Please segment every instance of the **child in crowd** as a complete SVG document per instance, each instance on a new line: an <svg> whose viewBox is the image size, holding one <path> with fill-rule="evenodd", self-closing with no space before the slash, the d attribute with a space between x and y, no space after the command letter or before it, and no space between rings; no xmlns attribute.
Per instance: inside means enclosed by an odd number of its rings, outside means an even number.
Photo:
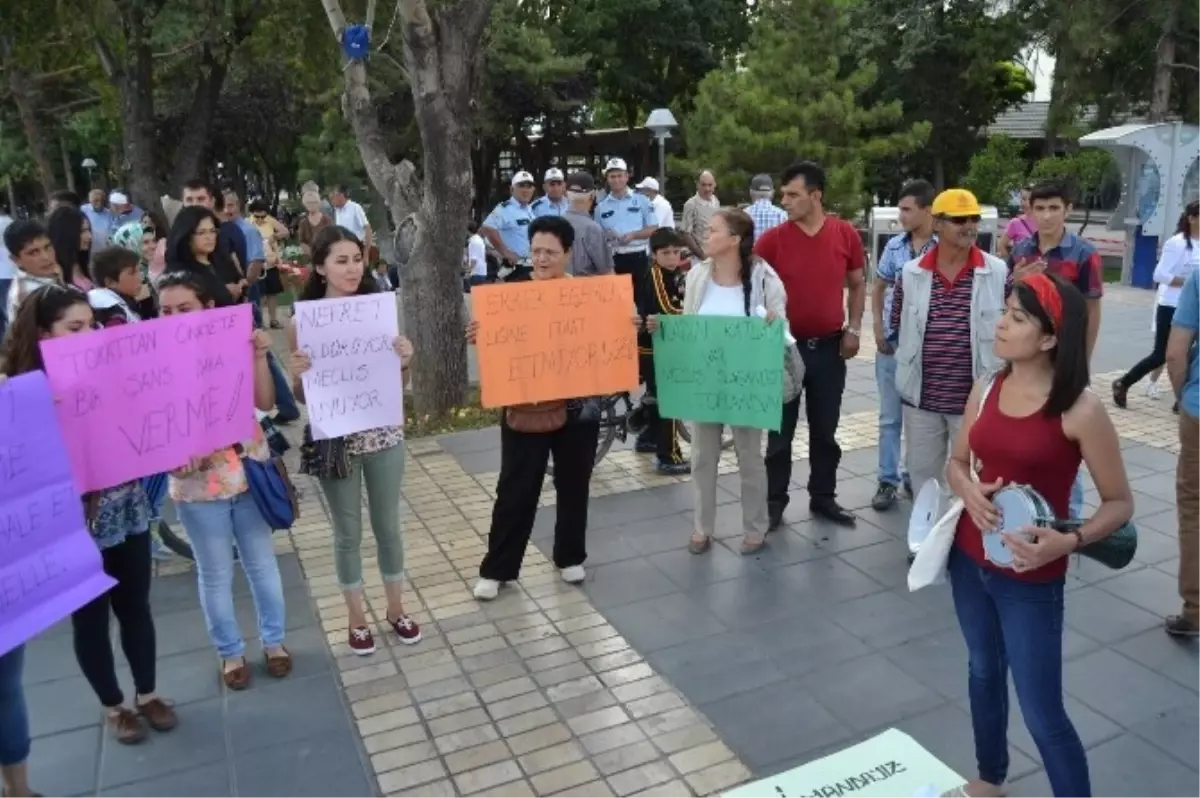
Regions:
<svg viewBox="0 0 1200 798"><path fill-rule="evenodd" d="M32 220L19 220L10 224L4 231L4 242L16 270L12 284L9 289L5 310L5 317L10 325L15 320L18 309L23 299L41 286L62 283L56 260L55 252L46 228L39 222Z"/></svg>
<svg viewBox="0 0 1200 798"><path fill-rule="evenodd" d="M661 418L656 401L657 395L651 335L652 331L644 327L638 334L640 374L646 388L641 410L647 425L637 440L637 452L655 452L657 456L656 468L660 473L668 475L690 474L691 466L680 451L678 430L679 420ZM644 318L660 315L677 315L682 313L683 306L680 268L682 239L676 230L669 228L658 228L650 238L652 262L642 284L635 287L638 314Z"/></svg>
<svg viewBox="0 0 1200 798"><path fill-rule="evenodd" d="M137 297L143 286L139 267L140 261L137 254L121 247L108 247L96 254L92 261L91 269L95 287L88 292L88 301L95 315L96 322L103 328L141 321L141 316L137 311Z"/></svg>

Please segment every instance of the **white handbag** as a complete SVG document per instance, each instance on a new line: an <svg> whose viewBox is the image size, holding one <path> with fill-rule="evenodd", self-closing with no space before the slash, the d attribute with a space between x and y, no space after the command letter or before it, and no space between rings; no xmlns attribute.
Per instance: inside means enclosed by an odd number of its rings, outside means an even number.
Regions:
<svg viewBox="0 0 1200 798"><path fill-rule="evenodd" d="M909 569L907 580L910 593L927 586L945 583L947 576L947 561L956 535L957 525L965 506L961 498L955 497L946 512L939 519L922 542ZM994 384L996 375L989 376L980 398L977 420L982 411ZM976 462L972 452L969 470L972 479L978 481Z"/></svg>

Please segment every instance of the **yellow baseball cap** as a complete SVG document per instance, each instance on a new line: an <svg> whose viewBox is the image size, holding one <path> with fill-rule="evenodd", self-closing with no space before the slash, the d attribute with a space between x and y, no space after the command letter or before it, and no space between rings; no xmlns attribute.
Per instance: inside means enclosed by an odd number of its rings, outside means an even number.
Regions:
<svg viewBox="0 0 1200 798"><path fill-rule="evenodd" d="M956 188L943 190L935 199L932 206L932 215L951 217L978 216L982 214L980 206L974 194L968 190Z"/></svg>

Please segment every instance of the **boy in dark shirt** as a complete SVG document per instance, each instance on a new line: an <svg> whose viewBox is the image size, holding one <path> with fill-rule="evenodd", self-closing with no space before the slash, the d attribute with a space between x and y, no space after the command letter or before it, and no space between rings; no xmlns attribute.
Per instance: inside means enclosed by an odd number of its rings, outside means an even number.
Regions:
<svg viewBox="0 0 1200 798"><path fill-rule="evenodd" d="M643 325L638 340L640 373L646 389L642 402L642 409L646 422L646 428L639 436L636 447L637 452L654 452L657 456L657 471L668 476L691 473L690 465L679 448L678 420L661 418L658 411L651 331ZM636 286L638 314L645 319L653 316L681 314L683 309L683 294L682 275L678 270L680 266L682 240L676 230L669 228L658 228L649 240L652 262L641 284Z"/></svg>

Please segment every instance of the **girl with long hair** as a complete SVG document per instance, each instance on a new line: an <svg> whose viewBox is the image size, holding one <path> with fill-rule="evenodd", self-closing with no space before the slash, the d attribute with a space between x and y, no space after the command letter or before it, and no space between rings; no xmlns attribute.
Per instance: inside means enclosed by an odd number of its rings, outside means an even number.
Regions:
<svg viewBox="0 0 1200 798"><path fill-rule="evenodd" d="M146 737L146 725L157 731L168 731L178 724L174 709L156 695L156 634L149 601L151 583L150 504L139 479L82 496L90 532L101 554L104 571L117 582L111 590L72 613L74 651L81 669L106 712L106 724L120 743L136 743ZM4 373L8 378L44 368L39 344L41 340L89 333L96 327L86 294L72 286L50 285L33 292L23 302L9 332L4 360ZM132 705L126 702L117 676L110 635L110 620L115 615L122 645L133 679L137 698Z"/></svg>
<svg viewBox="0 0 1200 798"><path fill-rule="evenodd" d="M1171 324L1184 282L1190 273L1200 265L1200 222L1200 202L1194 201L1188 204L1178 220L1176 233L1165 242L1152 279L1158 284L1156 314L1154 322L1155 339L1152 352L1140 361L1124 375L1113 382L1111 387L1114 403L1121 408L1126 408L1128 391L1146 375L1159 370L1164 365Z"/></svg>
<svg viewBox="0 0 1200 798"><path fill-rule="evenodd" d="M220 659L221 679L230 690L242 690L249 686L252 674L245 655L245 644L234 609L233 590L235 544L254 601L267 674L280 679L291 673L292 659L284 645L285 605L282 582L273 544L272 531L251 494L242 461L245 456L264 463L271 455L262 431L256 426L253 438L201 457L193 457L186 465L171 472L168 489L180 521L193 545L200 593L200 601L210 638ZM160 309L163 316L200 312L216 305L209 289L211 282L194 271L167 272L158 283ZM271 338L263 331L253 331L251 341L255 351L253 390L255 407L264 412L274 407L274 384L267 359Z"/></svg>
<svg viewBox="0 0 1200 798"><path fill-rule="evenodd" d="M47 221L47 230L53 246L64 284L73 285L84 291L90 290L93 286L89 267L93 240L91 225L87 218L77 207L62 206L51 213Z"/></svg>
<svg viewBox="0 0 1200 798"><path fill-rule="evenodd" d="M402 589L404 574L404 540L399 508L399 487L403 479L405 460L404 434L401 426L379 427L330 440L314 441L311 426L306 428L302 471L317 478L330 506L334 530L335 569L349 615L348 645L353 653L364 656L375 652L376 646L363 601L363 572L361 548L363 535L362 498L364 481L369 511L387 603L385 619L401 643L410 645L421 641L420 626L403 610ZM312 268L300 299L312 301L375 293L378 287L366 266L362 243L351 232L339 226L321 228L312 244ZM311 357L298 346L295 324L288 324L294 394L303 401L302 375L312 367ZM405 379L414 350L408 339L400 335L391 343L402 365L397 379Z"/></svg>
<svg viewBox="0 0 1200 798"><path fill-rule="evenodd" d="M727 208L716 211L711 221L706 249L707 258L687 273L684 295L684 314L715 316L758 316L763 307L768 323L786 323L786 292L782 282L771 266L753 254L754 226L751 217L742 210ZM740 553L747 555L758 552L765 544L768 525L767 502L767 476L761 450L763 430L749 427L731 427L739 464L744 535ZM695 422L692 434L692 465L695 494L695 529L688 546L692 553L699 554L709 550L715 529L717 476L724 424ZM647 321L647 329L656 328L656 322Z"/></svg>
<svg viewBox="0 0 1200 798"><path fill-rule="evenodd" d="M176 217L168 235L166 247L166 272L183 271L198 275L206 285L206 292L218 308L234 304L240 291L239 284L243 278L236 264L219 245L220 220L213 211L203 206L194 205L182 208Z"/></svg>
<svg viewBox="0 0 1200 798"><path fill-rule="evenodd" d="M948 486L965 502L948 562L954 605L968 649L968 685L979 778L963 787L966 795L999 796L1008 771L1008 673L1010 669L1019 703L1056 797L1091 795L1085 751L1063 705L1062 656L1065 577L1070 554L1113 533L1132 517L1133 503L1115 428L1098 396L1088 391L1087 308L1079 291L1056 275L1036 274L1016 283L996 329L995 354L1006 363L999 373L982 378L972 390L947 469ZM1012 568L997 566L986 558L982 530L994 531L1002 520L991 497L1005 485L1027 486L1041 494L1058 518L1069 518L1069 497L1081 461L1086 464L1099 494L1099 509L1074 532L1032 526L1004 532L1004 540L1012 555ZM978 463L977 475L973 473L972 458Z"/></svg>

